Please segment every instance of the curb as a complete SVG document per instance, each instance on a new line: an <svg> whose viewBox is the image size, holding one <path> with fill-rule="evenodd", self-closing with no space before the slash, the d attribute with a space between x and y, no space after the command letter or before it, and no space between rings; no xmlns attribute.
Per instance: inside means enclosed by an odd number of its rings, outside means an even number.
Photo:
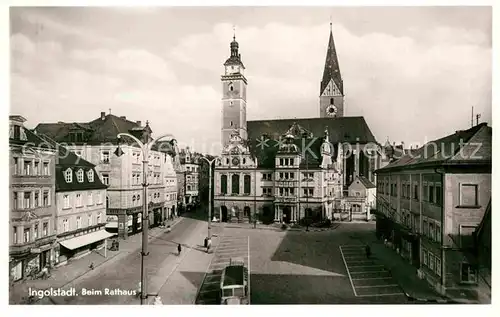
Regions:
<svg viewBox="0 0 500 317"><path fill-rule="evenodd" d="M422 302L429 303L448 304L460 304L460 303L454 300L447 298L436 298L432 299L428 298L424 298L414 297L405 292L405 296L411 301Z"/></svg>
<svg viewBox="0 0 500 317"><path fill-rule="evenodd" d="M139 247L135 249L130 251L126 251L118 252L112 256L107 258L102 262L94 267L94 271L97 268L100 267L116 257L123 254L130 253L134 252L142 246L139 246ZM92 271L93 271L92 269L88 269L90 270L85 271L81 274L77 275L75 278L70 281L68 281L63 284L59 286L55 286L56 288L62 288L71 283L82 277ZM178 219L173 222L170 226L172 228L183 220L185 218L179 217ZM148 241L153 241L159 238L160 235L150 235L148 236L154 238L150 240ZM28 304L36 304L41 300L44 299L37 298L33 301L34 302ZM53 303L56 304L56 303L50 296L46 297ZM42 290L48 290L46 289L54 288L54 286L53 286L50 286ZM22 302L18 304L25 305L29 303L24 303Z"/></svg>
<svg viewBox="0 0 500 317"><path fill-rule="evenodd" d="M50 286L46 288L43 289L44 291L51 288L63 288L73 282L90 272L94 270L88 269L71 280L64 283L64 284L57 286ZM95 269L101 266L111 260L120 255L120 253L117 253L107 258L102 262L94 267L94 269ZM36 304L40 301L46 297L42 297L44 298L36 298L33 302L29 303L24 303L22 300L19 304L21 305ZM51 296L47 296L47 298L54 304L58 304L53 300Z"/></svg>

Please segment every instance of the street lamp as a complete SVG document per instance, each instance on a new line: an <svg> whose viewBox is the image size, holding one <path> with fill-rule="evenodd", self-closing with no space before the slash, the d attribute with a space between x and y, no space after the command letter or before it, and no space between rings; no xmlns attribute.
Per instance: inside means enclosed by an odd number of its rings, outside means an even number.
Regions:
<svg viewBox="0 0 500 317"><path fill-rule="evenodd" d="M139 146L143 155L143 194L144 199L143 200L142 225L142 241L141 264L141 305L143 305L145 300L147 297L147 287L146 282L147 282L144 262L145 258L148 254L148 233L149 225L148 200L147 192L148 182L147 176L149 159L149 152L153 144L159 140L168 137L174 139L173 135L169 134L165 134L155 139L150 138L149 133L145 134L146 143L141 142L139 139L132 135L127 133L120 133L116 136L119 139L126 136L134 140Z"/></svg>
<svg viewBox="0 0 500 317"><path fill-rule="evenodd" d="M205 160L208 164L209 170L209 199L208 218L208 240L212 239L211 238L211 212L212 204L211 199L212 201L212 194L211 196L212 190L212 169L211 167L213 162L214 162L219 158L217 157L216 157L211 160L207 159L206 157L202 156L201 158Z"/></svg>

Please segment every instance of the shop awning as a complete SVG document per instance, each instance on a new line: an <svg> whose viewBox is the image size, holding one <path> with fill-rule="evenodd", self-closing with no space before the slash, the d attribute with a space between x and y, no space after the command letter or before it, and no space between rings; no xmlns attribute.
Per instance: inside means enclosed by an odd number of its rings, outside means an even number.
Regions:
<svg viewBox="0 0 500 317"><path fill-rule="evenodd" d="M104 230L100 230L100 231L93 232L88 234L76 237L71 239L65 240L60 242L60 244L67 248L71 250L73 250L86 245L108 238L115 235L116 234L109 233Z"/></svg>

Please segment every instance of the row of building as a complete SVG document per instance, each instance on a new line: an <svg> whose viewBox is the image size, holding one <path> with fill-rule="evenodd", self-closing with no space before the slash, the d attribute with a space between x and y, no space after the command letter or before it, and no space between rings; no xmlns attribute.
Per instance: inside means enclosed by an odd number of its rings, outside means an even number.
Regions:
<svg viewBox="0 0 500 317"><path fill-rule="evenodd" d="M416 268L417 274L435 288L439 293L455 299L466 299L489 303L491 299L491 214L492 128L482 123L465 130L457 131L452 134L430 142L417 149L403 151L386 166L376 171L377 175L377 204L376 215L377 235L389 241L400 255Z"/></svg>
<svg viewBox="0 0 500 317"><path fill-rule="evenodd" d="M375 190L376 176L374 170L383 166L382 150L376 141L364 117L345 117L343 83L332 32L330 29L325 65L320 85L319 117L284 120L247 120L247 81L238 43L234 37L230 45L230 55L224 64L224 72L221 77L222 87L222 118L221 137L223 150L215 167L214 196L216 214L223 221L250 222L254 221L291 223L317 221L328 219L365 220L371 219L370 210L375 208Z"/></svg>
<svg viewBox="0 0 500 317"><path fill-rule="evenodd" d="M131 138L117 138L118 133L127 133L143 141L151 140L152 131L148 123L143 127L140 122L129 121L124 117L102 113L97 119L87 123L40 123L33 131L24 126L25 118L16 115L10 116L9 142L10 146L10 244L9 254L11 278L15 281L38 272L46 265L61 265L72 259L83 256L93 250L105 247L106 239L117 234L122 239L142 230L142 215L144 199L147 199L150 226L158 226L168 219L178 215L179 211L190 207L198 201L199 155L187 149L178 150L175 140L155 142L148 158L143 158L143 152ZM147 175L148 197L143 197L143 159L148 160Z"/></svg>
<svg viewBox="0 0 500 317"><path fill-rule="evenodd" d="M415 273L425 279L441 293L454 298L474 298L483 301L489 297L491 282L490 274L491 262L491 144L492 129L483 123L431 142L419 148L409 149L387 143L383 146L377 142L364 118L345 116L343 80L341 74L331 29L319 95L319 118L265 120L247 120L247 81L238 43L234 38L230 45L230 56L225 62L222 77L222 119L221 136L223 148L215 168L214 191L215 211L222 221L252 222L258 219L265 222L295 223L304 220L340 219L355 220L369 220L376 214L377 234L392 245L397 252L416 268Z"/></svg>

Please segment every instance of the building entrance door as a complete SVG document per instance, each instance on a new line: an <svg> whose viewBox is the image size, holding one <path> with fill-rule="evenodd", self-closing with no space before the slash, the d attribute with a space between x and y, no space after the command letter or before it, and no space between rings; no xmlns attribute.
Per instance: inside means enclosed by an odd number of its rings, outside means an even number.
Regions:
<svg viewBox="0 0 500 317"><path fill-rule="evenodd" d="M283 209L283 221L287 224L289 224L291 221L291 207L287 206L286 205Z"/></svg>
<svg viewBox="0 0 500 317"><path fill-rule="evenodd" d="M226 206L222 206L220 207L221 209L221 222L227 222L228 218L228 211Z"/></svg>

